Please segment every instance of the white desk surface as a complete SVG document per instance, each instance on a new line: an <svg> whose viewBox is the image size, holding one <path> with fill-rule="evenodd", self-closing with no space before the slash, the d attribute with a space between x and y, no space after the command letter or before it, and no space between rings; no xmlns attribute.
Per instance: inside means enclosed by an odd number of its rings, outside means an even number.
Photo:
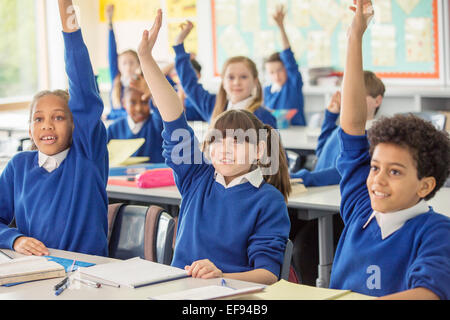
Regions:
<svg viewBox="0 0 450 320"><path fill-rule="evenodd" d="M220 285L221 278L211 279L196 279L191 277L147 286L135 289L126 287L117 288L108 286L103 286L100 288L94 288L81 284L76 281L59 296L55 296L53 286L61 281L63 278L58 278L29 282L10 287L0 286L0 300L106 300L142 300L154 295L157 295L211 285ZM76 253L53 249L50 249L50 255L98 264L107 263L116 260L110 258ZM226 280L233 288L239 289L249 287L255 285L253 283L231 279ZM22 256L10 250L2 250L13 257Z"/></svg>

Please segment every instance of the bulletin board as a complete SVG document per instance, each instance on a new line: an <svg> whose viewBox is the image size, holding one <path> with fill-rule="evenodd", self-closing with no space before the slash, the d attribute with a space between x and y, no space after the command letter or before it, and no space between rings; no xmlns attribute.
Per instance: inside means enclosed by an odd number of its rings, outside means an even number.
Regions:
<svg viewBox="0 0 450 320"><path fill-rule="evenodd" d="M349 0L211 0L214 66L215 74L219 75L221 66L230 56L241 55L250 56L259 66L269 54L281 50L281 40L278 29L273 20L272 15L277 4L284 4L288 12L284 22L292 49L300 66L308 68L317 67L332 67L337 71L343 71L346 53L346 33L354 14L347 8L353 3ZM364 37L363 44L364 68L376 72L381 78L427 79L439 79L441 54L439 36L438 0L375 0L374 5L375 15Z"/></svg>

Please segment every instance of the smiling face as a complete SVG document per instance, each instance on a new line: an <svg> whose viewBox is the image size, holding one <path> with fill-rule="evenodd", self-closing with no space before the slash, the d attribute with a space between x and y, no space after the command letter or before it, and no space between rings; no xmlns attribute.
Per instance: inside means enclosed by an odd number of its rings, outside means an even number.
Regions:
<svg viewBox="0 0 450 320"><path fill-rule="evenodd" d="M366 182L370 197L373 210L384 213L397 211L409 208L417 204L419 200L429 194L434 188L434 177L418 178L417 167L411 153L408 149L395 144L385 143L379 143L374 150L371 161L371 169Z"/></svg>
<svg viewBox="0 0 450 320"><path fill-rule="evenodd" d="M34 143L39 151L47 155L54 155L67 149L71 143L74 126L71 113L66 103L62 98L52 94L48 94L38 99L33 108L32 111L29 133Z"/></svg>
<svg viewBox="0 0 450 320"><path fill-rule="evenodd" d="M139 91L129 88L127 88L124 93L123 102L124 107L131 118L135 123L143 122L149 117L150 111L149 103L149 99L142 100L142 96L143 94Z"/></svg>
<svg viewBox="0 0 450 320"><path fill-rule="evenodd" d="M235 62L229 64L226 69L223 78L223 87L229 98L232 103L236 103L246 99L246 98L250 97L256 85L256 80L248 66L243 62Z"/></svg>

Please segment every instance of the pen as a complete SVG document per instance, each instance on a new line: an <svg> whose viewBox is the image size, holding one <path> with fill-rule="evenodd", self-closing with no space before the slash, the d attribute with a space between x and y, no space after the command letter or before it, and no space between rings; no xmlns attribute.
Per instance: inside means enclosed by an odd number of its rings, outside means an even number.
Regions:
<svg viewBox="0 0 450 320"><path fill-rule="evenodd" d="M88 280L76 278L73 279L76 280L82 283L95 288L99 288L101 287L101 283L99 283Z"/></svg>
<svg viewBox="0 0 450 320"><path fill-rule="evenodd" d="M65 284L60 287L55 291L55 295L58 296L69 286L70 282L68 280Z"/></svg>
<svg viewBox="0 0 450 320"><path fill-rule="evenodd" d="M67 275L63 280L54 286L54 289L55 291L59 289L66 284L69 278Z"/></svg>
<svg viewBox="0 0 450 320"><path fill-rule="evenodd" d="M227 287L231 289L236 290L236 289L228 285L228 283L224 280L226 279L222 278L221 283L221 285Z"/></svg>

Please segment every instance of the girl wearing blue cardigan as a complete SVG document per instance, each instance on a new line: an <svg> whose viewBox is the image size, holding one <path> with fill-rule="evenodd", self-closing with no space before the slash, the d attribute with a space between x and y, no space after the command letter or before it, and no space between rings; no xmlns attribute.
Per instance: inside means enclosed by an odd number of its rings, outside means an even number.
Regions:
<svg viewBox="0 0 450 320"><path fill-rule="evenodd" d="M250 112L245 110L229 110L218 116L214 123L214 129L209 133L201 153L193 131L187 123L180 100L175 92L164 78L151 54L161 24L162 14L160 10L151 31L145 31L138 51L144 74L164 122L164 154L167 164L174 170L176 183L182 197L173 262L173 266L186 269L191 276L201 278L226 277L270 284L276 282L279 275L290 225L285 201L290 191L287 167L283 149L276 131L265 125ZM270 149L273 160L269 168L261 167L268 164L264 155ZM249 132L248 136L235 135L238 129ZM266 140L261 137L267 135Z"/></svg>
<svg viewBox="0 0 450 320"><path fill-rule="evenodd" d="M284 20L286 13L283 6L281 4L273 17L280 31L282 40L283 50L281 53L275 53L266 59L265 64L266 73L269 75L272 84L264 88L264 105L268 108L273 110L282 109L296 109L297 111L290 124L305 126L306 122L304 114L304 99L302 91L303 83L301 74L293 53L291 49L290 43L284 27Z"/></svg>
<svg viewBox="0 0 450 320"><path fill-rule="evenodd" d="M340 137L341 151L337 166L342 178L340 185L341 193L341 216L345 225L336 251L332 270L330 288L347 289L369 295L393 299L450 299L450 218L433 211L426 203L442 186L450 172L450 140L447 133L435 129L432 124L413 116L398 116L377 120L366 136L365 125L367 113L362 65L362 39L373 10L370 1L357 0L357 8L352 7L356 13L350 26L343 85Z"/></svg>
<svg viewBox="0 0 450 320"><path fill-rule="evenodd" d="M198 79L190 61L190 54L186 52L183 44L184 40L192 30L193 26L192 22L188 21L181 25L181 31L175 41L174 50L176 54L175 61L175 67L182 86L187 96L197 109L203 119L213 120L220 114L226 110L235 109L244 109L253 113L264 123L276 128L276 120L269 110L262 106L263 102L262 97L262 89L258 77L258 71L255 64L251 59L241 56L229 58L224 64L221 75L222 81L217 95L210 93L204 89L202 85L198 83Z"/></svg>
<svg viewBox="0 0 450 320"><path fill-rule="evenodd" d="M0 248L10 248L25 255L48 255L48 248L53 248L97 255L107 255L107 207L108 203L106 189L108 170L108 160L106 144L106 131L101 119L103 104L97 90L89 55L76 21L75 14L70 0L59 0L60 13L64 32L66 70L69 80L69 95L63 91L45 91L37 94L33 100L30 112L30 136L37 150L19 153L9 162L0 177ZM7 227L15 217L16 228Z"/></svg>

